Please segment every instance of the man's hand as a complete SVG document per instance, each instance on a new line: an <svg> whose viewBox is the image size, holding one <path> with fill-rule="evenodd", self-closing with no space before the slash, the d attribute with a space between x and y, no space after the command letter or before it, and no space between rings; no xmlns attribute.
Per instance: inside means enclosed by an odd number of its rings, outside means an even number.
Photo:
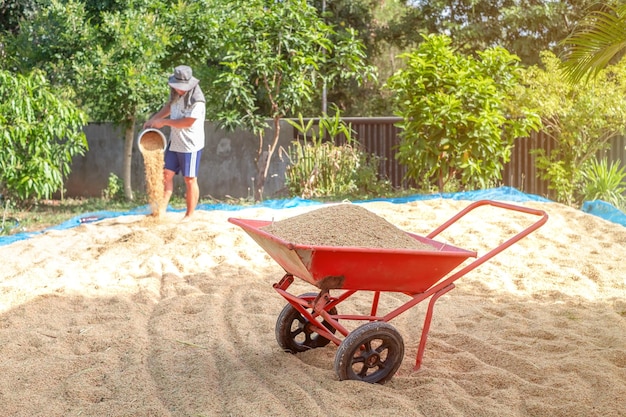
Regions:
<svg viewBox="0 0 626 417"><path fill-rule="evenodd" d="M156 128L158 129L166 125L166 119L152 119L154 120L149 120L144 123L144 129L147 128Z"/></svg>

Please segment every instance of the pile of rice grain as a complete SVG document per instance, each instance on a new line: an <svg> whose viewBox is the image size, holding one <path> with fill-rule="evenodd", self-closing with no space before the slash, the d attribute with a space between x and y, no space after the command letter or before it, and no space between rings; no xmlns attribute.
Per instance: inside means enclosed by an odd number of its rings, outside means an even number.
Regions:
<svg viewBox="0 0 626 417"><path fill-rule="evenodd" d="M356 204L340 204L328 206L272 223L260 229L263 230L288 242L301 245L357 247L395 249L435 250L435 248L415 239L383 218Z"/></svg>

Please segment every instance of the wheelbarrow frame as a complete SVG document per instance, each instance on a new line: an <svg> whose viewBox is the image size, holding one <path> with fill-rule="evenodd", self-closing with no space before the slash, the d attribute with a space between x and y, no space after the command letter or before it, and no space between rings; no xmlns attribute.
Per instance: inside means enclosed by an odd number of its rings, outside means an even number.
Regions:
<svg viewBox="0 0 626 417"><path fill-rule="evenodd" d="M517 205L491 200L480 200L470 204L447 221L427 235L426 239L433 239L476 208L487 205L540 217L537 221L455 272L453 268L433 285L423 291L415 293L392 290L366 290L373 292L370 314L366 315L346 314L329 314L330 310L362 289L352 289L344 290L339 296L331 296L328 288L323 288L315 298L311 297L295 296L287 291L294 281L294 276L293 272L287 272L280 281L274 284L273 288L314 327L316 333L332 342L338 346L342 343L342 338L338 337L333 330L337 330L345 339L351 332L341 324L340 320L349 321L388 322L430 297L425 317L415 362L413 370L418 370L421 366L436 301L455 287L454 282L458 279L481 265L536 230L548 221L548 216L545 211ZM380 316L378 309L381 292L403 293L409 296L409 300L386 314ZM257 232L241 219L229 218L231 223L241 226L259 243ZM324 322L319 321L320 316Z"/></svg>

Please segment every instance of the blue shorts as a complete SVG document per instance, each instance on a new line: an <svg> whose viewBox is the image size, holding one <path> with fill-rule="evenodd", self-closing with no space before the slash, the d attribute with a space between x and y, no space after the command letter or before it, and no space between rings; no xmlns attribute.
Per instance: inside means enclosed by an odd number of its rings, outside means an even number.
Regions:
<svg viewBox="0 0 626 417"><path fill-rule="evenodd" d="M202 153L202 150L194 152L188 153L170 151L168 146L165 155L165 168L177 174L179 173L186 177L197 177Z"/></svg>

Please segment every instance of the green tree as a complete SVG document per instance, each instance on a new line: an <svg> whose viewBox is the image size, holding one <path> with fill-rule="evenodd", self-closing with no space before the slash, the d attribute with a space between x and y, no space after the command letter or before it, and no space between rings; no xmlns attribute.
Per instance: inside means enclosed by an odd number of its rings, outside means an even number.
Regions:
<svg viewBox="0 0 626 417"><path fill-rule="evenodd" d="M549 180L549 188L555 192L557 200L566 204L574 205L579 204L583 178L581 168L596 156L597 152L606 148L608 140L617 135L624 133L626 125L626 65L610 67L598 74L597 78L586 83L573 84L561 76L560 70L561 62L553 53L543 52L542 67L534 66L526 70L524 82L527 87L525 100L539 109L544 125L543 129L556 143L555 147L548 153L542 150L536 151L536 163L543 178Z"/></svg>
<svg viewBox="0 0 626 417"><path fill-rule="evenodd" d="M508 161L513 141L516 137L525 137L531 129L537 129L540 124L537 115L520 105L514 105L521 69L515 56L500 48L493 48L480 52L477 59L456 52L451 46L451 39L441 35L425 36L424 40L414 52L403 55L407 66L388 79L387 87L392 91L396 114L404 119L398 124L402 128L401 139L396 156L400 163L407 166L407 177L419 183L435 183L441 192L447 182L454 179L467 188L483 188L495 180L500 179L504 163Z"/></svg>
<svg viewBox="0 0 626 417"><path fill-rule="evenodd" d="M540 63L540 51L551 50L558 55L560 51L560 41L570 34L576 25L590 10L599 9L605 4L615 4L618 0L610 0L602 3L595 0L568 0L562 1L540 0L406 0L407 13L392 23L387 35L404 44L421 42L420 33L446 34L453 39L453 44L463 52L473 52L496 46L500 46L520 57L523 64L530 65Z"/></svg>
<svg viewBox="0 0 626 417"><path fill-rule="evenodd" d="M72 156L83 155L88 146L82 129L86 122L86 117L73 103L67 91L61 91L50 86L43 74L39 70L26 75L15 74L0 69L0 158L0 192L4 198L13 198L23 203L42 198L50 198L56 191L63 191L63 181L69 173Z"/></svg>
<svg viewBox="0 0 626 417"><path fill-rule="evenodd" d="M374 15L381 2L377 0L314 0L309 2L317 9L323 21L333 27L336 33L330 37L333 43L343 38L352 36L350 31L356 31L356 37L363 46L363 61L373 66L373 59L377 54L378 45L375 33L379 24ZM316 115L323 113L328 113L329 109L337 108L345 115L364 116L367 109L366 103L379 87L377 80L373 77L360 82L351 78L336 80L332 83L332 88L327 88L324 93L313 97L311 104L303 107L303 113ZM328 65L334 65L329 60Z"/></svg>
<svg viewBox="0 0 626 417"><path fill-rule="evenodd" d="M47 4L32 11L28 18L20 21L19 29L15 35L7 36L3 39L7 52L3 67L7 69L14 69L26 73L35 68L42 70L51 84L55 86L74 86L74 77L73 64L81 55L83 50L88 50L91 46L91 39L93 35L93 27L85 23L89 18L84 9L82 3L74 1L63 3L57 0L50 0Z"/></svg>
<svg viewBox="0 0 626 417"><path fill-rule="evenodd" d="M124 153L123 170L124 192L127 199L134 199L131 185L132 154L137 122L138 118L147 114L156 103L162 104L167 97L168 88L165 82L169 73L162 69L161 62L164 58L170 35L169 29L164 25L156 12L150 9L136 8L130 8L117 12L106 12L101 15L102 20L93 39L94 45L80 56L74 65L76 76L76 89L92 119L100 121L110 121L124 128Z"/></svg>
<svg viewBox="0 0 626 417"><path fill-rule="evenodd" d="M352 31L347 32L350 36L332 43L333 28L322 21L315 9L303 0L290 0L279 2L268 2L260 0L253 0L245 2L226 1L217 10L222 41L219 52L221 69L213 84L221 99L217 113L217 118L223 126L230 128L238 127L252 130L258 137L257 175L255 179L254 192L255 199L262 199L264 186L271 160L278 143L281 119L293 115L316 94L322 90L321 78L325 79L329 87L337 79L355 78L360 79L369 73L370 68L363 64L362 46ZM274 136L267 144L264 139L268 118L272 120Z"/></svg>
<svg viewBox="0 0 626 417"><path fill-rule="evenodd" d="M70 86L74 89L80 104L92 120L103 122L113 122L123 127L125 139L123 169L124 190L127 199L134 199L131 184L131 164L136 120L165 99L167 92L166 78L169 72L163 70L161 64L169 43L170 31L160 17L162 4L155 2L136 0L122 3L106 3L51 0L49 4L37 10L30 20L22 20L18 35L7 39L7 47L10 64L25 71L30 68L42 68L52 84Z"/></svg>
<svg viewBox="0 0 626 417"><path fill-rule="evenodd" d="M20 20L25 18L28 19L34 11L40 8L42 3L48 0L3 0L0 4L0 33L5 31L15 33L18 29Z"/></svg>
<svg viewBox="0 0 626 417"><path fill-rule="evenodd" d="M165 26L170 27L172 31L162 63L163 68L171 69L183 63L193 67L194 76L200 79L205 96L211 93L209 80L224 68L220 65L221 57L220 46L224 41L224 34L220 25L220 16L225 6L224 0L196 0L172 2L159 14Z"/></svg>

